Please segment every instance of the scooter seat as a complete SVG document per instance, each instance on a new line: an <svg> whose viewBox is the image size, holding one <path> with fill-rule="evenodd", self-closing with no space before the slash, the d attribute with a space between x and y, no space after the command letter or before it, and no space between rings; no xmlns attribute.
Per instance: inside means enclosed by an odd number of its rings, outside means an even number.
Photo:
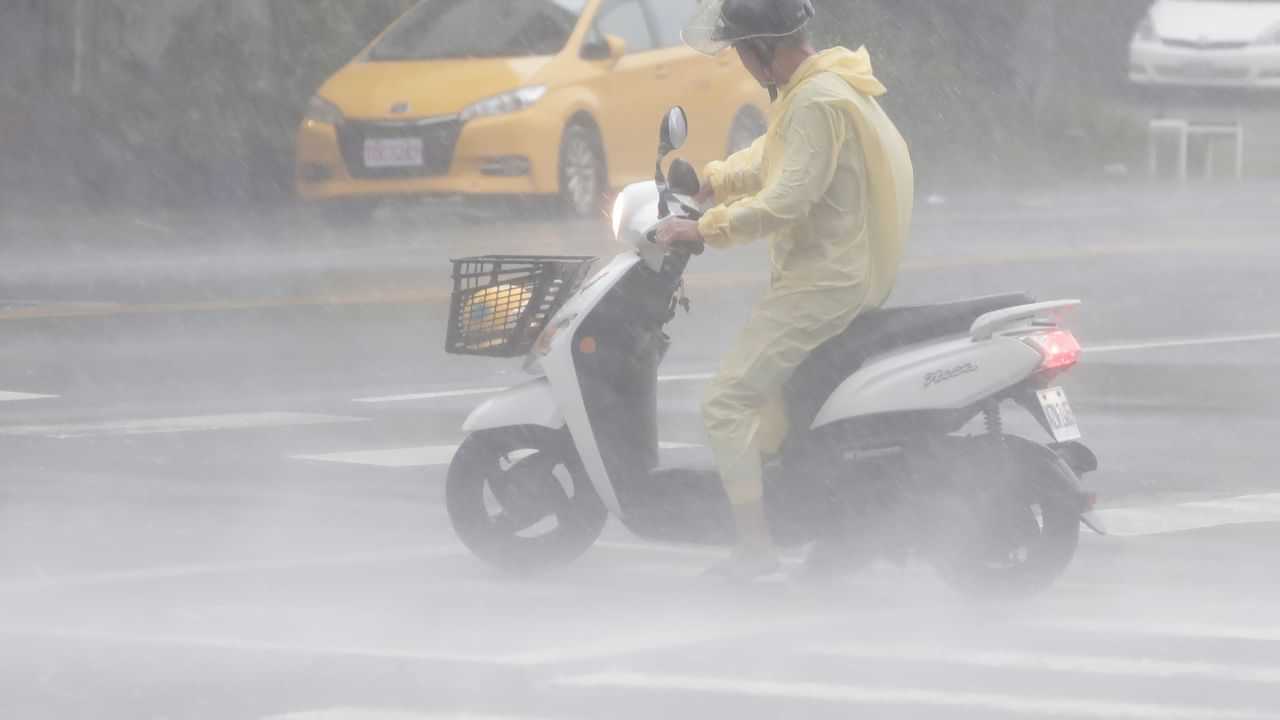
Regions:
<svg viewBox="0 0 1280 720"><path fill-rule="evenodd" d="M807 429L831 393L870 358L907 346L946 336L966 333L977 318L990 312L1036 302L1026 293L1012 293L933 305L899 307L866 311L857 317L846 331L818 348L799 367L785 388L788 416L793 430Z"/></svg>

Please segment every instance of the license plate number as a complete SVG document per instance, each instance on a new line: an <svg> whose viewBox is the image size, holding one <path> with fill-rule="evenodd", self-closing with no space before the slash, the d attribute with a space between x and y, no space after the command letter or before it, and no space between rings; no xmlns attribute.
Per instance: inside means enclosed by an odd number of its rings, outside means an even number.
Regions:
<svg viewBox="0 0 1280 720"><path fill-rule="evenodd" d="M1040 391L1036 393L1054 438L1058 442L1066 442L1081 439L1082 435L1064 390L1059 387Z"/></svg>
<svg viewBox="0 0 1280 720"><path fill-rule="evenodd" d="M421 167L424 163L424 141L420 138L371 138L365 140L363 151L364 163L367 168L374 168Z"/></svg>

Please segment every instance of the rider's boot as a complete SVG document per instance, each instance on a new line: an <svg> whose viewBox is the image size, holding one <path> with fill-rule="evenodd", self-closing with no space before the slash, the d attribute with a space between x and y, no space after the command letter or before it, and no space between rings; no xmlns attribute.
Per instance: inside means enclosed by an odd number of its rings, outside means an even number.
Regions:
<svg viewBox="0 0 1280 720"><path fill-rule="evenodd" d="M718 562L707 570L707 574L737 581L749 581L777 573L782 567L770 534L763 502L758 501L732 505L733 513L738 532L738 542L728 558Z"/></svg>
<svg viewBox="0 0 1280 720"><path fill-rule="evenodd" d="M807 553L804 562L793 576L799 580L817 583L832 582L856 573L870 566L875 561L875 553L864 543L860 543L844 538L825 538L814 543Z"/></svg>

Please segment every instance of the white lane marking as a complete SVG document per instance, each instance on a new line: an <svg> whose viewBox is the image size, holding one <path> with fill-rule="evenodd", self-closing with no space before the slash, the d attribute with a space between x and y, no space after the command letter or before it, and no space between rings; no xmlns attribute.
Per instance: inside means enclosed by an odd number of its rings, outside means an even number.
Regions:
<svg viewBox="0 0 1280 720"><path fill-rule="evenodd" d="M1265 494L1208 501L1198 501L1171 505L1112 508L1096 510L1109 535L1124 537L1156 535L1239 524L1280 522L1280 494Z"/></svg>
<svg viewBox="0 0 1280 720"><path fill-rule="evenodd" d="M169 235L175 234L175 230L167 226L149 221L139 218L134 218L132 222L140 227L157 231Z"/></svg>
<svg viewBox="0 0 1280 720"><path fill-rule="evenodd" d="M1253 334L1199 338L1177 338L1092 345L1085 345L1085 354L1101 354L1176 348L1280 341L1280 333L1259 333ZM488 395L506 391L505 387L479 388L361 398L352 401L363 403L384 403ZM689 373L662 376L657 380L661 383L690 382L705 382L714 378L714 373Z"/></svg>
<svg viewBox="0 0 1280 720"><path fill-rule="evenodd" d="M1128 657L1065 655L994 650L952 650L939 645L923 646L901 645L878 646L867 643L854 646L837 648L814 648L810 652L817 655L859 660L942 664L1004 669L1154 678L1175 678L1190 677L1261 684L1280 684L1280 667L1171 661L1152 658L1132 658Z"/></svg>
<svg viewBox="0 0 1280 720"><path fill-rule="evenodd" d="M448 465L457 451L458 445L432 446L363 451L302 455L293 455L292 459L395 468L428 467Z"/></svg>
<svg viewBox="0 0 1280 720"><path fill-rule="evenodd" d="M386 648L328 647L222 637L178 635L153 636L140 634L77 629L25 627L0 627L0 636L96 642L124 645L158 647L198 648L245 652L326 657L384 660L460 663L500 664L500 660L476 656Z"/></svg>
<svg viewBox="0 0 1280 720"><path fill-rule="evenodd" d="M262 720L540 720L537 716L519 715L478 714L461 712L431 713L427 714L408 711L389 710L380 708L337 707L320 710L304 711L264 717Z"/></svg>
<svg viewBox="0 0 1280 720"><path fill-rule="evenodd" d="M106 585L138 583L209 576L248 574L260 572L371 565L426 559L460 556L466 553L464 547L450 545L437 547L395 548L315 557L289 558L236 563L205 564L125 570L62 576L46 576L33 579L0 583L0 592L40 591Z"/></svg>
<svg viewBox="0 0 1280 720"><path fill-rule="evenodd" d="M359 398L353 400L353 402L372 404L453 398L489 395L500 393L510 389L510 387L478 387L452 390ZM657 379L659 383L708 381L713 378L715 374L707 373L661 376Z"/></svg>
<svg viewBox="0 0 1280 720"><path fill-rule="evenodd" d="M228 575L249 574L264 572L381 565L412 561L468 556L468 551L461 544L422 547L392 548L312 557L284 558L248 562L199 564L179 566L145 568L70 575L42 575L35 578L0 582L0 594L8 593L55 590ZM723 550L712 548L604 541L596 543L593 547L606 550L656 554L660 556L711 557L723 554Z"/></svg>
<svg viewBox="0 0 1280 720"><path fill-rule="evenodd" d="M1112 621L1089 619L1055 618L1055 619L1025 621L1018 624L1049 629L1117 636L1134 635L1223 640L1250 640L1270 642L1280 642L1280 625L1266 624L1266 620L1260 619L1257 625L1228 625L1197 623L1169 622L1136 619L1120 621Z"/></svg>
<svg viewBox="0 0 1280 720"><path fill-rule="evenodd" d="M245 413L137 419L93 423L11 426L0 426L0 435L41 436L61 439L81 437L173 433L297 426L367 422L370 418L291 412L257 412Z"/></svg>
<svg viewBox="0 0 1280 720"><path fill-rule="evenodd" d="M57 395L41 394L7 391L0 391L0 402L26 401L30 400L47 399L57 398Z"/></svg>
<svg viewBox="0 0 1280 720"><path fill-rule="evenodd" d="M560 686L583 689L618 689L692 692L809 701L821 701L861 705L896 705L975 709L1042 716L1067 716L1137 720L1252 720L1275 717L1272 713L1240 709L1065 698L1024 696L990 693L909 688L871 687L805 682L782 682L719 676L694 676L651 673L608 672L557 678L553 683Z"/></svg>
<svg viewBox="0 0 1280 720"><path fill-rule="evenodd" d="M353 402L373 404L384 403L476 396L494 394L505 391L508 387L494 387L490 388L478 387L445 391L370 397L353 399Z"/></svg>
<svg viewBox="0 0 1280 720"><path fill-rule="evenodd" d="M458 445L443 445L331 453L317 454L293 455L291 459L338 463L393 468L412 468L445 466L449 465L458 448ZM698 448L703 446L691 444L662 442L659 446L663 449L685 449Z"/></svg>
<svg viewBox="0 0 1280 720"><path fill-rule="evenodd" d="M668 545L605 541L597 541L592 548L615 551L659 553L703 559L713 557L722 557L726 551L722 548L680 545Z"/></svg>
<svg viewBox="0 0 1280 720"><path fill-rule="evenodd" d="M369 418L288 412L259 412L247 413L123 420L97 423L9 426L0 426L0 435L39 437L62 439L89 437L253 429L276 427L365 422Z"/></svg>
<svg viewBox="0 0 1280 720"><path fill-rule="evenodd" d="M593 633L591 641L572 646L543 648L529 652L506 655L499 659L499 663L520 666L536 666L607 659L660 650L667 650L741 639L768 633L775 633L827 625L836 620L835 616L814 615L763 624L756 619L719 623L699 621L683 625L672 622L670 617L660 625L647 626L632 624L629 635L621 625L604 633Z"/></svg>
<svg viewBox="0 0 1280 720"><path fill-rule="evenodd" d="M764 626L754 620L712 628L703 623L688 627L662 625L660 629L638 630L629 637L612 632L596 635L596 640L588 644L545 648L522 653L495 655L474 655L403 648L311 645L241 638L194 635L153 635L60 627L0 626L0 636L96 642L135 646L199 648L246 652L359 659L477 664L524 667L555 663L600 660L648 651L677 648L756 635L765 630L775 632L789 628L830 624L835 618L831 616L816 616L809 618Z"/></svg>
<svg viewBox="0 0 1280 720"><path fill-rule="evenodd" d="M1176 338L1137 342L1119 343L1093 346L1085 345L1085 354L1107 353L1205 346L1280 341L1280 333L1258 333L1254 334L1200 338Z"/></svg>

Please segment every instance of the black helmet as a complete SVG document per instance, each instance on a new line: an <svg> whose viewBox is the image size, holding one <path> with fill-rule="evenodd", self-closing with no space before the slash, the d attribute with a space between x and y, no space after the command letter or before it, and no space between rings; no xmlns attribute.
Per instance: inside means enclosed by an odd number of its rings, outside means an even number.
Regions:
<svg viewBox="0 0 1280 720"><path fill-rule="evenodd" d="M704 0L697 13L684 28L682 36L686 44L698 51L708 55L713 55L742 40L779 38L788 36L801 31L816 14L811 0Z"/></svg>

